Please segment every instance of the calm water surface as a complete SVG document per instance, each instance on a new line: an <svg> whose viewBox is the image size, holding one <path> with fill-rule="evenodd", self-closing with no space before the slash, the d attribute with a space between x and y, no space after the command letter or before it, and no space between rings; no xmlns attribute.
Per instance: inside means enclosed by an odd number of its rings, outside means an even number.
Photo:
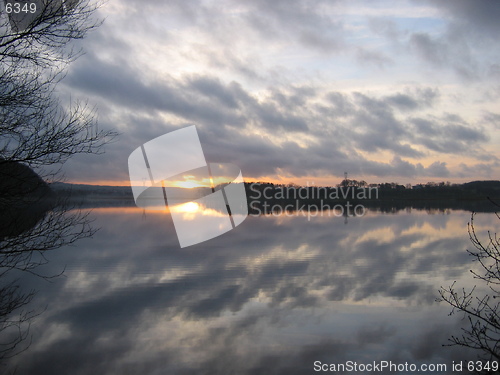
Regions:
<svg viewBox="0 0 500 375"><path fill-rule="evenodd" d="M11 359L9 366L24 374L313 374L313 362L338 363L351 360L360 363L385 360L397 363L447 363L451 374L452 360L475 359L476 354L457 348L442 347L451 334L459 334L463 321L459 315L448 316L449 306L435 301L440 286L447 286L456 280L460 286L474 286L469 270L473 265L465 250L471 248L467 232L470 213L459 211L429 213L417 211L388 214L369 212L363 217L352 218L324 217L250 217L232 232L201 244L180 250L170 217L133 208L102 208L92 210L93 226L102 228L94 237L48 254L49 263L42 268L45 275L64 273L50 282L24 275L20 281L23 288L39 291L30 307L41 313L32 322L30 333L32 342L29 349ZM495 230L499 220L493 214L477 214L477 233Z"/></svg>

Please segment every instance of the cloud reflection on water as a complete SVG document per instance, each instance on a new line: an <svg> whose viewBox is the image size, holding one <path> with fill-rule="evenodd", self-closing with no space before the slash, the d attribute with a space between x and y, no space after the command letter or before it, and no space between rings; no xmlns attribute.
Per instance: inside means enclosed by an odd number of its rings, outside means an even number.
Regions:
<svg viewBox="0 0 500 375"><path fill-rule="evenodd" d="M139 209L95 209L96 226L103 226L95 238L81 241L78 246L61 250L54 254L48 267L66 266L66 276L49 285L39 285L38 303L48 305L47 310L35 323L33 344L29 351L13 359L23 373L37 374L83 373L122 374L143 372L148 374L187 373L289 374L311 372L314 360L328 362L385 360L434 363L476 358L457 348L440 348L452 332L457 334L460 322L447 316L449 307L435 302L438 287L456 281L470 285L469 269L471 265L465 251L469 244L466 229L469 213L459 211L431 216L421 212L392 215L373 213L361 218L352 218L345 226L343 218L319 217L308 222L306 217L249 217L245 224L221 237L180 250L169 216L162 213L144 213ZM492 229L494 215L484 214L478 220L481 230Z"/></svg>

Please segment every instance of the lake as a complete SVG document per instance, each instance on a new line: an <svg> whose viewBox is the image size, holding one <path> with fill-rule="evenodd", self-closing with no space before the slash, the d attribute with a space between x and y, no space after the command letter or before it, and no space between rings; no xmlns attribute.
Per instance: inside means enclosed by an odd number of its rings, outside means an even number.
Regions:
<svg viewBox="0 0 500 375"><path fill-rule="evenodd" d="M209 241L180 249L170 216L160 212L145 212L138 208L107 208L92 209L93 227L100 229L94 236L48 253L48 262L37 271L46 275L63 274L48 281L22 273L18 282L22 289L38 291L28 308L38 312L31 322L29 349L9 359L8 368L23 374L316 374L319 364L337 364L352 361L361 364L385 361L395 364L446 364L448 374L454 361L476 359L477 353L458 347L442 347L452 334L460 335L460 327L467 323L460 314L449 316L450 306L436 302L439 288L453 283L470 288L476 283L469 271L474 265L465 250L472 248L467 231L470 212L449 210L439 211L408 210L388 214L369 210L364 217L251 216L233 230ZM481 238L498 227L498 218L490 212L476 215L476 230Z"/></svg>

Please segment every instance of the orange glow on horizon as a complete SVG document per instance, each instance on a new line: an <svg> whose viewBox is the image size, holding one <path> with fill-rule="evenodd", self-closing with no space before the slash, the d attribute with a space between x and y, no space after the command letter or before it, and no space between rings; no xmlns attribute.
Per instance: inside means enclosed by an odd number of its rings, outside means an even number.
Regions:
<svg viewBox="0 0 500 375"><path fill-rule="evenodd" d="M267 182L277 184L295 184L301 186L335 186L343 181L343 177L333 176L313 177L315 176L302 177L266 176L255 178L245 178L245 183L260 182ZM424 184L428 182L433 182L450 181L450 183L464 183L479 180L495 180L492 178L458 178L449 179L445 177L421 177L417 179L400 177L382 177L349 175L348 179L363 180L369 183L374 183L395 182L404 185L408 183L413 185L420 184ZM130 186L130 180L111 180L83 181L72 180L63 182L74 184L78 184L100 186ZM210 183L206 181L187 180L170 183L166 186L187 188L210 187ZM228 180L214 181L215 185Z"/></svg>
<svg viewBox="0 0 500 375"><path fill-rule="evenodd" d="M185 188L189 189L201 187L206 187L206 184L200 183L199 181L189 180L188 181L184 181L174 182L170 184L169 184L166 186L177 187Z"/></svg>

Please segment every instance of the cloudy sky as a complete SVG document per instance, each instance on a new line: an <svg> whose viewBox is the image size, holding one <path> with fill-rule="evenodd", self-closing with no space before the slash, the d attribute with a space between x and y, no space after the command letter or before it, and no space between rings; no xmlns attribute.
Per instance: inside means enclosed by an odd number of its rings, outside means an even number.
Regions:
<svg viewBox="0 0 500 375"><path fill-rule="evenodd" d="M64 170L69 181L87 183L125 184L128 180L127 161L130 153L146 141L191 124L196 124L207 161L233 163L239 166L246 180L326 184L338 184L346 170L350 177L371 182L396 181L400 183L438 181L460 182L481 179L498 179L500 175L500 50L498 42L500 31L500 2L457 0L430 1L264 0L190 0L148 1L110 0L97 13L106 22L80 44L86 54L73 63L59 87L60 94L86 100L97 108L101 127L120 131L120 137L107 147L105 155L76 157L66 164Z"/></svg>

